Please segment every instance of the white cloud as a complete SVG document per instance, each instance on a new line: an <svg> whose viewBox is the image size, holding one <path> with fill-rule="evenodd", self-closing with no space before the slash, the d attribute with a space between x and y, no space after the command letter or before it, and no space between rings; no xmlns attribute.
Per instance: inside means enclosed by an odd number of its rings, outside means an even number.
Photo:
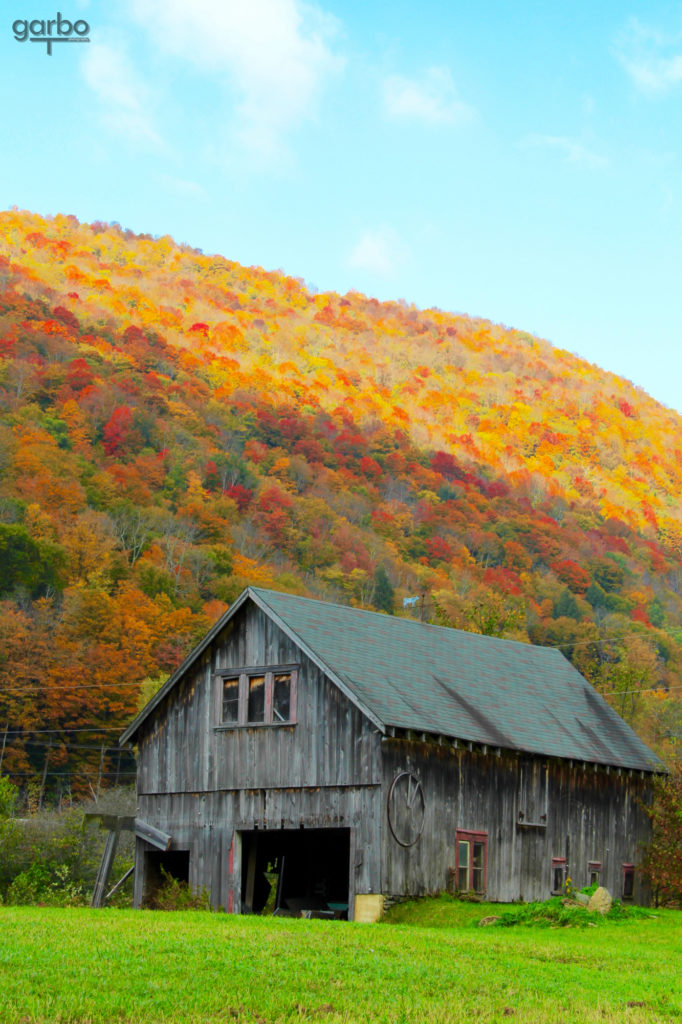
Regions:
<svg viewBox="0 0 682 1024"><path fill-rule="evenodd" d="M660 94L674 87L682 82L682 36L679 32L668 34L653 26L643 24L637 18L631 18L618 39L615 50L616 57L637 88L642 92L649 95Z"/></svg>
<svg viewBox="0 0 682 1024"><path fill-rule="evenodd" d="M569 162L586 169L597 170L608 166L609 160L589 149L576 140L569 137L537 134L525 137L521 143L522 148L542 148L552 150L560 154Z"/></svg>
<svg viewBox="0 0 682 1024"><path fill-rule="evenodd" d="M165 174L159 177L160 184L169 191L189 199L204 199L208 198L205 188L193 181L179 178Z"/></svg>
<svg viewBox="0 0 682 1024"><path fill-rule="evenodd" d="M116 133L134 142L164 148L164 143L154 128L145 108L148 106L148 91L141 79L137 76L124 51L116 45L95 42L88 46L81 67L84 78L101 102L104 110L103 119L106 125Z"/></svg>
<svg viewBox="0 0 682 1024"><path fill-rule="evenodd" d="M383 227L366 231L351 250L348 259L348 265L354 268L367 271L382 277L390 277L406 262L408 255L406 248L392 229L387 227Z"/></svg>
<svg viewBox="0 0 682 1024"><path fill-rule="evenodd" d="M450 71L446 68L432 67L419 79L411 79L396 75L389 76L383 83L383 101L386 112L393 118L404 118L424 121L432 124L457 123L470 119L474 110L458 97Z"/></svg>
<svg viewBox="0 0 682 1024"><path fill-rule="evenodd" d="M237 93L237 132L242 142L250 149L268 156L278 152L284 134L315 112L316 102L326 77L342 68L344 60L331 51L330 42L338 32L339 24L336 19L317 8L297 0L188 0L129 0L133 18L148 32L150 41L161 50L189 63L201 73L217 78L219 87L229 84Z"/></svg>

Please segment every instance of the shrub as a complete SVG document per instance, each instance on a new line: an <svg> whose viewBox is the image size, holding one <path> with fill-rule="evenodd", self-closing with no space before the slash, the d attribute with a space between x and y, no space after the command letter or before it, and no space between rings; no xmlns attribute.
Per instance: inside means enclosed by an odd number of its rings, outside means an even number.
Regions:
<svg viewBox="0 0 682 1024"><path fill-rule="evenodd" d="M83 905L88 901L83 882L73 879L68 865L64 863L60 864L53 860L47 861L36 861L32 863L28 869L17 875L7 890L6 903L22 905L31 904L54 906L74 906Z"/></svg>
<svg viewBox="0 0 682 1024"><path fill-rule="evenodd" d="M211 910L208 892L203 886L197 890L193 890L188 883L180 881L161 867L163 882L145 902L145 906L150 909L167 910Z"/></svg>
<svg viewBox="0 0 682 1024"><path fill-rule="evenodd" d="M65 906L88 902L100 863L106 834L95 826L83 827L83 811L94 811L113 814L131 814L134 797L128 790L113 790L103 794L98 803L92 802L60 812L43 810L24 819L0 818L0 899L13 903L42 903ZM121 832L116 860L112 872L112 886L132 863L133 838L131 833ZM119 892L113 902L117 905L130 904L129 887L127 893Z"/></svg>
<svg viewBox="0 0 682 1024"><path fill-rule="evenodd" d="M682 761L672 765L667 776L657 778L654 783L654 799L651 808L647 808L652 824L652 838L643 861L643 873L652 885L656 905L682 906Z"/></svg>
<svg viewBox="0 0 682 1024"><path fill-rule="evenodd" d="M14 811L18 797L18 789L7 776L0 776L0 819L6 819L11 817Z"/></svg>
<svg viewBox="0 0 682 1024"><path fill-rule="evenodd" d="M649 912L644 908L624 905L618 901L614 901L608 915L588 912L585 907L565 904L561 897L554 897L546 901L517 905L502 914L494 924L500 927L508 927L518 925L548 927L586 927L590 925L598 925L604 921L623 921L640 916L649 916Z"/></svg>

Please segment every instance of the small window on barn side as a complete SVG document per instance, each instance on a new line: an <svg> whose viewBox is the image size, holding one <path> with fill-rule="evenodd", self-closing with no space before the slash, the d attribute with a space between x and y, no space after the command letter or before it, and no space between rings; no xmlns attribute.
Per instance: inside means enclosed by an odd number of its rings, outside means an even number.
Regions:
<svg viewBox="0 0 682 1024"><path fill-rule="evenodd" d="M634 880L635 868L634 864L622 864L622 899L632 899L634 891Z"/></svg>
<svg viewBox="0 0 682 1024"><path fill-rule="evenodd" d="M588 861L589 884L590 886L595 884L600 885L600 876L602 868L602 863L597 861Z"/></svg>
<svg viewBox="0 0 682 1024"><path fill-rule="evenodd" d="M552 859L552 893L557 894L563 892L564 885L566 878L566 858L556 857Z"/></svg>
<svg viewBox="0 0 682 1024"><path fill-rule="evenodd" d="M458 829L456 835L456 866L455 870L458 890L464 892L484 893L486 889L487 875L487 833L481 832L472 832Z"/></svg>
<svg viewBox="0 0 682 1024"><path fill-rule="evenodd" d="M222 683L222 712L221 727L257 726L267 726L291 724L295 723L295 699L297 668L290 666L279 666L272 669L242 669L223 675L219 673Z"/></svg>

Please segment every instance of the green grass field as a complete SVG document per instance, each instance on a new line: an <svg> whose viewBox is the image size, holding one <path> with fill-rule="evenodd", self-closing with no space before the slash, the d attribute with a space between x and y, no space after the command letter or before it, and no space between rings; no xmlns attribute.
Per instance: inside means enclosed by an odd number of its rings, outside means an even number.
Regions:
<svg viewBox="0 0 682 1024"><path fill-rule="evenodd" d="M478 927L479 918L511 909L441 899L398 907L385 923L370 925L234 916L210 913L1 907L0 912L0 1020L5 1024L132 1022L276 1022L283 1021L356 1022L542 1022L664 1022L682 1020L682 913L657 911L584 927L520 924L510 927Z"/></svg>

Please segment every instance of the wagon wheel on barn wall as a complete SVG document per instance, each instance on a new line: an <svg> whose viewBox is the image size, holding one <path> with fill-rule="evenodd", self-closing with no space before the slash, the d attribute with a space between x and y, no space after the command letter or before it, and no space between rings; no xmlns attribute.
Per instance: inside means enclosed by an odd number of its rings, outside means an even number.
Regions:
<svg viewBox="0 0 682 1024"><path fill-rule="evenodd" d="M425 797L421 780L411 772L404 771L397 774L393 780L389 789L387 801L387 810L389 827L394 838L400 845L407 848L416 844L423 832L425 817Z"/></svg>

